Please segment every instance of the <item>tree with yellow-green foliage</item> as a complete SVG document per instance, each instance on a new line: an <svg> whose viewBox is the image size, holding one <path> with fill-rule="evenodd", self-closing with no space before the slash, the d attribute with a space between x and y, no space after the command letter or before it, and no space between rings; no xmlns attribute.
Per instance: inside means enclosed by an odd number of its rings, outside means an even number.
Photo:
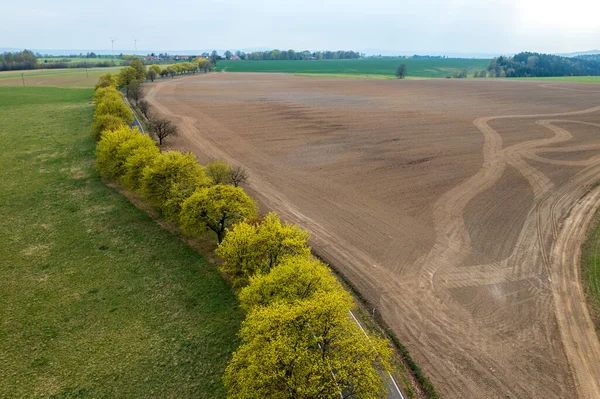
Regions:
<svg viewBox="0 0 600 399"><path fill-rule="evenodd" d="M210 181L205 174L203 168L198 164L194 155L190 153L183 153L175 151L170 151L160 155L155 159L152 165L144 169L140 184L140 191L149 203L161 209L168 220L176 220L178 216L181 205L183 201L198 189L210 185Z"/></svg>
<svg viewBox="0 0 600 399"><path fill-rule="evenodd" d="M102 101L96 105L95 115L112 115L121 119L127 124L132 123L134 119L130 109L127 107L121 98L115 99L110 98Z"/></svg>
<svg viewBox="0 0 600 399"><path fill-rule="evenodd" d="M249 285L245 287L239 292L240 306L248 312L258 306L267 306L275 302L284 302L289 303L309 298L318 292L326 292L336 290L343 290L343 288L332 273L329 267L317 260L306 257L295 256L288 258L275 267L268 274L259 274L250 278Z"/></svg>
<svg viewBox="0 0 600 399"><path fill-rule="evenodd" d="M184 62L180 64L178 64L180 68L180 71L183 73L189 72L192 65L190 62Z"/></svg>
<svg viewBox="0 0 600 399"><path fill-rule="evenodd" d="M96 139L101 137L102 132L106 131L115 130L123 126L127 126L132 123L134 119L131 110L125 105L119 92L113 88L108 87L98 89L95 96L96 102L96 108L93 119L94 120L92 125Z"/></svg>
<svg viewBox="0 0 600 399"><path fill-rule="evenodd" d="M131 61L130 66L136 70L136 80L141 83L145 81L146 77L146 67L143 63L139 58L135 58L135 59Z"/></svg>
<svg viewBox="0 0 600 399"><path fill-rule="evenodd" d="M226 228L235 223L239 222L248 218L255 217L257 213L257 204L240 188L220 184L211 187L198 190L183 203L180 216L181 226L183 232L193 236L198 236L210 230L217 234L218 243L221 243L225 234Z"/></svg>
<svg viewBox="0 0 600 399"><path fill-rule="evenodd" d="M198 69L203 71L206 72L210 69L210 61L205 58L197 58L192 61L198 66Z"/></svg>
<svg viewBox="0 0 600 399"><path fill-rule="evenodd" d="M156 76L160 76L162 70L160 66L156 64L154 64L149 67L149 69L155 70L154 71L156 75Z"/></svg>
<svg viewBox="0 0 600 399"><path fill-rule="evenodd" d="M297 256L304 257L310 257L310 248L307 244L309 233L294 225L287 223L282 224L278 216L274 213L269 213L259 224L246 221L234 225L227 233L215 252L224 260L222 271L229 275L235 288L245 287L249 283L249 278L258 273L266 274L273 268L288 258Z"/></svg>
<svg viewBox="0 0 600 399"><path fill-rule="evenodd" d="M116 87L117 85L117 80L115 76L110 73L105 73L99 77L99 79L95 86L95 90L97 90L101 88L110 87Z"/></svg>
<svg viewBox="0 0 600 399"><path fill-rule="evenodd" d="M223 161L215 161L206 165L206 173L208 177L212 179L213 184L232 184L231 169L227 163Z"/></svg>
<svg viewBox="0 0 600 399"><path fill-rule="evenodd" d="M177 69L172 66L170 66L166 68L166 71L171 78L173 78L177 73Z"/></svg>
<svg viewBox="0 0 600 399"><path fill-rule="evenodd" d="M98 104L105 100L118 100L122 99L121 93L117 90L115 86L108 86L104 87L101 87L96 90L93 97L94 103Z"/></svg>
<svg viewBox="0 0 600 399"><path fill-rule="evenodd" d="M95 115L93 120L92 126L94 133L94 137L98 140L101 138L103 133L109 131L113 131L123 127L127 127L127 125L123 119L113 115L109 114L104 114L102 115Z"/></svg>
<svg viewBox="0 0 600 399"><path fill-rule="evenodd" d="M223 378L229 397L234 399L291 398L348 398L379 399L385 396L386 389L382 374L390 369L391 350L384 340L373 336L367 337L350 318L352 300L344 290L334 290L326 292L317 292L308 299L288 303L277 301L267 306L259 306L250 312L242 325L240 333L242 344L234 354Z"/></svg>
<svg viewBox="0 0 600 399"><path fill-rule="evenodd" d="M148 68L147 74L147 78L150 79L151 82L154 82L155 78L158 76L155 71L154 69Z"/></svg>
<svg viewBox="0 0 600 399"><path fill-rule="evenodd" d="M130 66L122 68L117 77L117 83L119 87L127 87L130 83L138 80L138 71L134 68Z"/></svg>
<svg viewBox="0 0 600 399"><path fill-rule="evenodd" d="M121 181L129 190L136 191L140 189L141 181L145 168L152 168L155 161L160 155L160 151L156 145L152 147L141 147L134 150L124 163L124 173L121 179Z"/></svg>
<svg viewBox="0 0 600 399"><path fill-rule="evenodd" d="M103 176L119 179L123 177L126 172L125 163L135 150L142 148L157 148L153 140L146 136L141 134L137 128L131 129L128 127L123 127L114 131L104 133L96 148L96 166Z"/></svg>

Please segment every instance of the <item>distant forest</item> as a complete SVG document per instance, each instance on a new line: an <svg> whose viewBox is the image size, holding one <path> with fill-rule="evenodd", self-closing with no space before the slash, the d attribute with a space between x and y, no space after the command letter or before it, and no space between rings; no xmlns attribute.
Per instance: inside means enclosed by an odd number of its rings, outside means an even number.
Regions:
<svg viewBox="0 0 600 399"><path fill-rule="evenodd" d="M492 60L488 68L491 77L540 77L563 76L600 76L600 63L595 56L586 56L571 58L554 55L528 52L523 52L511 57L506 57L502 56Z"/></svg>
<svg viewBox="0 0 600 399"><path fill-rule="evenodd" d="M27 50L23 50L25 51L14 53L0 53L0 71L13 70L22 70L33 69L37 68L37 59L33 52Z"/></svg>
<svg viewBox="0 0 600 399"><path fill-rule="evenodd" d="M578 58L584 60L592 61L596 61L600 62L600 54L591 54L589 55L581 55L576 58Z"/></svg>
<svg viewBox="0 0 600 399"><path fill-rule="evenodd" d="M361 58L361 54L359 52L342 50L338 51L322 51L312 52L308 51L280 50L275 49L270 51L246 53L237 50L234 54L229 51L225 52L225 59L231 59L234 55L243 60L330 60L353 59Z"/></svg>

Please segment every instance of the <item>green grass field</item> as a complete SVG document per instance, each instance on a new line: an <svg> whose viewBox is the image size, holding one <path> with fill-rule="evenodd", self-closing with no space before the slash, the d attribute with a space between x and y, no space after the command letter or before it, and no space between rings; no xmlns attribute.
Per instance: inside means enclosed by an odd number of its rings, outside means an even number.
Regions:
<svg viewBox="0 0 600 399"><path fill-rule="evenodd" d="M582 266L582 276L584 284L584 289L588 300L590 313L595 322L597 330L600 331L600 211L597 211L594 224L582 249L581 268Z"/></svg>
<svg viewBox="0 0 600 399"><path fill-rule="evenodd" d="M98 80L99 76L108 72L117 74L121 67L111 67L109 68L95 68L86 70L81 68L57 69L17 71L6 71L0 72L0 86L22 86L24 81L26 86L40 86L70 88L93 88ZM23 78L20 74L23 73Z"/></svg>
<svg viewBox="0 0 600 399"><path fill-rule="evenodd" d="M2 186L0 193L0 320L0 398L214 398L225 397L220 377L238 342L236 336L242 317L233 293L214 266L118 193L104 185L94 168L94 141L88 132L94 107L90 102L92 89L76 89L0 87L0 123Z"/></svg>
<svg viewBox="0 0 600 399"><path fill-rule="evenodd" d="M82 62L95 63L102 62L106 61L113 62L117 65L121 65L121 60L117 58L114 59L110 58L96 58L74 57L54 57L46 58L42 57L37 59L39 65L43 65L45 63L53 63L60 62L63 60L70 60L70 63L74 63L73 64Z"/></svg>
<svg viewBox="0 0 600 399"><path fill-rule="evenodd" d="M366 58L368 59L348 60L274 61L219 61L217 65L217 71L236 72L281 72L299 74L323 74L346 75L370 75L393 76L399 64L406 64L409 77L436 78L441 78L452 75L453 72L465 68L469 69L470 73L484 69L489 65L490 60L480 59L443 59L429 60L407 59L384 59Z"/></svg>

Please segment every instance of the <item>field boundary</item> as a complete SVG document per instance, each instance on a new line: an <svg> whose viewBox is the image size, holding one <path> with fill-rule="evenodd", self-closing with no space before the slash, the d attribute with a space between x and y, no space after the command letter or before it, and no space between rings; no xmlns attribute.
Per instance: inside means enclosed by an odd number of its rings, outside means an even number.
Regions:
<svg viewBox="0 0 600 399"><path fill-rule="evenodd" d="M592 283L589 274L590 268L594 268L593 259L599 257L600 245L600 203L594 213L594 218L590 225L586 234L586 238L581 248L581 257L580 262L581 280L589 312L593 322L596 333L600 336L600 297L595 296L591 288Z"/></svg>

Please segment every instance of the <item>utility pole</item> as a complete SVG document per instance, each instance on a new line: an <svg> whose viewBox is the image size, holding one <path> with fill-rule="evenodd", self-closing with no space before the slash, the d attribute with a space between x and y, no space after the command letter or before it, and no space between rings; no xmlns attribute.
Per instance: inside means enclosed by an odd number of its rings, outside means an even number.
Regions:
<svg viewBox="0 0 600 399"><path fill-rule="evenodd" d="M24 75L24 73L21 73L22 78L22 82L23 86L25 86Z"/></svg>
<svg viewBox="0 0 600 399"><path fill-rule="evenodd" d="M138 40L134 38L134 48L135 50L134 55L137 55L137 42Z"/></svg>

